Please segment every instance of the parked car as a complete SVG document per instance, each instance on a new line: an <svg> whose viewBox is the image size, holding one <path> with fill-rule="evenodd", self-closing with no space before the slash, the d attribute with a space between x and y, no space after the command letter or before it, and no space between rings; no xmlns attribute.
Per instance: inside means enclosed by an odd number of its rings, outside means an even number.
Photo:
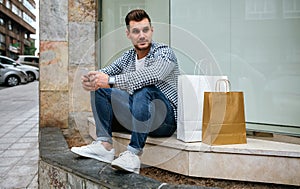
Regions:
<svg viewBox="0 0 300 189"><path fill-rule="evenodd" d="M34 66L39 68L39 58L38 56L28 55L19 55L17 60L16 61L16 62L27 65Z"/></svg>
<svg viewBox="0 0 300 189"><path fill-rule="evenodd" d="M21 83L27 83L28 79L28 76L25 71L24 71L13 66L7 65L0 63L0 84L4 84L11 87L14 86L18 85Z"/></svg>
<svg viewBox="0 0 300 189"><path fill-rule="evenodd" d="M31 82L39 79L39 68L33 66L25 65L18 63L12 59L8 57L4 56L0 56L0 62L3 64L13 66L18 68L26 72L28 76L28 81Z"/></svg>

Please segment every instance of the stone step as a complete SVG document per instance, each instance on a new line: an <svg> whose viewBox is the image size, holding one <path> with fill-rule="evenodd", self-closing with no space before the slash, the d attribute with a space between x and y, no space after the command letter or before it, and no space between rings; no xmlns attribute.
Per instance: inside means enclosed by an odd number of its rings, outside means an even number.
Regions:
<svg viewBox="0 0 300 189"><path fill-rule="evenodd" d="M91 189L102 188L100 189L109 188L127 189L130 188L147 189L151 188L172 189L184 188L203 189L214 189L210 187L186 185L174 185L170 183L163 183L157 180L138 174L131 174L113 169L109 164L90 158L81 157L71 152L62 132L59 127L41 127L39 131L39 161L38 180L39 188L43 189L54 188Z"/></svg>
<svg viewBox="0 0 300 189"><path fill-rule="evenodd" d="M186 143L176 139L176 134L171 137L165 138L156 138L148 137L141 160L143 164L159 168L184 175L196 177L224 179L232 180L247 181L270 183L293 185L300 185L300 145L282 142L278 142L251 138L247 138L247 144L210 146L200 142L190 143ZM117 154L125 150L130 140L130 135L128 134L113 132L114 146ZM93 138L95 138L95 126L93 118L88 118L90 133Z"/></svg>

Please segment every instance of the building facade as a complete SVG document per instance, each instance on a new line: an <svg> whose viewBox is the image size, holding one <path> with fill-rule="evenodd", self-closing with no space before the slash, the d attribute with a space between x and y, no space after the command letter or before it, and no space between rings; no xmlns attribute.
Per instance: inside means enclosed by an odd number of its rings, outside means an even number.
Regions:
<svg viewBox="0 0 300 189"><path fill-rule="evenodd" d="M16 59L20 55L25 54L29 54L34 55L36 48L35 50L34 44L35 40L31 38L31 34L36 34L36 27L35 29L36 22L36 18L35 13L36 5L34 0L0 0L0 54L6 56Z"/></svg>
<svg viewBox="0 0 300 189"><path fill-rule="evenodd" d="M231 90L243 91L245 98L245 108L247 129L286 134L294 136L300 136L300 90L299 86L300 78L300 0L226 0L217 1L203 0L133 0L65 1L51 1L41 0L40 39L41 52L40 67L41 76L40 83L41 126L49 126L54 125L65 128L75 122L79 115L85 115L81 112L89 112L89 94L82 90L80 83L80 68L97 69L111 63L122 51L131 47L130 41L126 38L124 18L127 12L134 8L144 8L152 18L154 29L154 40L169 44L175 51L182 74L223 75L227 75L231 82L232 86ZM56 77L52 77L51 73L55 73Z"/></svg>

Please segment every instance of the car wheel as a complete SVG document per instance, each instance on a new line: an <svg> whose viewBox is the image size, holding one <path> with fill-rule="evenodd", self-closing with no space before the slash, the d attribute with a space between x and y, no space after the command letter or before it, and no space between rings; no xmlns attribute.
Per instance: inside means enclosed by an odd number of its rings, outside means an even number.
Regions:
<svg viewBox="0 0 300 189"><path fill-rule="evenodd" d="M27 72L28 77L28 81L31 82L35 80L35 76L34 73L30 72Z"/></svg>
<svg viewBox="0 0 300 189"><path fill-rule="evenodd" d="M17 76L11 75L12 76L8 76L8 79L7 77L5 84L6 82L6 85L11 87L14 86L18 85L20 82L19 78Z"/></svg>

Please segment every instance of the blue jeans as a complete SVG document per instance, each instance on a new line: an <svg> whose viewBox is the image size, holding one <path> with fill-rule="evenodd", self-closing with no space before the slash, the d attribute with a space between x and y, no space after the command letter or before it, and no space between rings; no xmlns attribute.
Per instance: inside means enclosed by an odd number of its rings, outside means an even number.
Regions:
<svg viewBox="0 0 300 189"><path fill-rule="evenodd" d="M112 144L112 133L114 131L113 119L116 119L127 131L131 132L131 139L127 149L136 154L141 153L146 141L147 136L160 137L167 137L172 135L176 129L176 123L173 109L169 101L161 91L156 86L148 86L135 91L133 95L130 95L125 91L114 88L101 88L94 92L91 92L91 101L93 114L95 119L97 140L100 141L105 141Z"/></svg>

